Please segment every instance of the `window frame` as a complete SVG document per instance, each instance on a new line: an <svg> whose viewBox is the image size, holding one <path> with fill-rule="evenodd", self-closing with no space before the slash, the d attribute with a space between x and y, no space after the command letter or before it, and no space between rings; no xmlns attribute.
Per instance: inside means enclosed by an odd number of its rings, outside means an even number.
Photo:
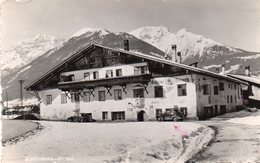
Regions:
<svg viewBox="0 0 260 163"><path fill-rule="evenodd" d="M82 100L83 102L90 102L90 92L83 92L83 97L82 97ZM87 98L86 97L87 97ZM87 99L87 100L86 99Z"/></svg>
<svg viewBox="0 0 260 163"><path fill-rule="evenodd" d="M52 95L46 95L46 105L51 105L53 100L52 97Z"/></svg>
<svg viewBox="0 0 260 163"><path fill-rule="evenodd" d="M203 83L202 88L203 95L211 95L211 85L209 84L204 84Z"/></svg>
<svg viewBox="0 0 260 163"><path fill-rule="evenodd" d="M223 82L219 82L219 91L225 91L225 83Z"/></svg>
<svg viewBox="0 0 260 163"><path fill-rule="evenodd" d="M61 104L66 104L67 102L67 98L66 94L61 94Z"/></svg>
<svg viewBox="0 0 260 163"><path fill-rule="evenodd" d="M164 95L163 86L154 86L154 97L156 98L160 98L164 97ZM159 90L159 94L158 92Z"/></svg>
<svg viewBox="0 0 260 163"><path fill-rule="evenodd" d="M98 101L106 101L106 91L104 90L100 91L98 91ZM101 94L102 93L104 93L104 97L103 95L104 99L100 98L102 97Z"/></svg>
<svg viewBox="0 0 260 163"><path fill-rule="evenodd" d="M122 76L122 69L116 69L116 77Z"/></svg>
<svg viewBox="0 0 260 163"><path fill-rule="evenodd" d="M122 100L122 90L121 89L116 89L114 90L114 98L117 102L118 100ZM118 92L117 94L116 92ZM119 96L120 95L120 96ZM120 98L119 98L120 97Z"/></svg>
<svg viewBox="0 0 260 163"><path fill-rule="evenodd" d="M136 88L134 89L133 90L133 98L144 98L144 88ZM141 96L136 96L136 94L137 90L142 90L142 91ZM141 92L141 91L140 91L140 92Z"/></svg>
<svg viewBox="0 0 260 163"><path fill-rule="evenodd" d="M125 120L125 111L120 111L118 112L111 112L111 119L112 121L117 120Z"/></svg>
<svg viewBox="0 0 260 163"><path fill-rule="evenodd" d="M113 76L113 70L111 69L107 70L106 71L105 78L112 78ZM110 77L109 75L110 73Z"/></svg>
<svg viewBox="0 0 260 163"><path fill-rule="evenodd" d="M83 74L84 80L90 80L90 73L89 72L86 72ZM88 74L88 76L85 75Z"/></svg>
<svg viewBox="0 0 260 163"><path fill-rule="evenodd" d="M213 87L214 91L214 95L219 95L219 86L215 86Z"/></svg>
<svg viewBox="0 0 260 163"><path fill-rule="evenodd" d="M76 93L71 93L71 102L73 103L80 102L80 97L79 93L75 92Z"/></svg>
<svg viewBox="0 0 260 163"><path fill-rule="evenodd" d="M108 120L108 111L102 111L102 120Z"/></svg>
<svg viewBox="0 0 260 163"><path fill-rule="evenodd" d="M187 96L187 84L178 84L177 87L177 95L180 96ZM185 88L182 88L182 86L185 86Z"/></svg>
<svg viewBox="0 0 260 163"><path fill-rule="evenodd" d="M99 79L99 71L94 71L93 74L93 79Z"/></svg>

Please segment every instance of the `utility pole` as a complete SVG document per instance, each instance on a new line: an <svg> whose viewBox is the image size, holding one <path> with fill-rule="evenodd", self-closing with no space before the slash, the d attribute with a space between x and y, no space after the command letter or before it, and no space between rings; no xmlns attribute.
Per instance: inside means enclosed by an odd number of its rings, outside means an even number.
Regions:
<svg viewBox="0 0 260 163"><path fill-rule="evenodd" d="M24 81L25 80L19 80L20 86L20 93L21 97L20 95L21 101L21 109L23 106L23 90L22 85ZM23 112L23 119L25 119L25 116Z"/></svg>
<svg viewBox="0 0 260 163"><path fill-rule="evenodd" d="M21 106L23 106L23 88L22 87L24 80L19 80L20 86L20 94Z"/></svg>
<svg viewBox="0 0 260 163"><path fill-rule="evenodd" d="M6 108L8 108L8 93L6 91Z"/></svg>

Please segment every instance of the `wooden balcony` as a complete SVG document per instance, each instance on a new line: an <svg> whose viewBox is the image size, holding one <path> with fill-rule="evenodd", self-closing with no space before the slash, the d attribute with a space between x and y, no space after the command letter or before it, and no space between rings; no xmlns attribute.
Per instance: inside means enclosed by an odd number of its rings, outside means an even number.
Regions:
<svg viewBox="0 0 260 163"><path fill-rule="evenodd" d="M62 82L58 83L58 88L63 91L76 90L81 90L85 88L90 89L92 89L98 87L110 87L116 85L120 85L122 86L127 84L136 83L141 83L146 84L151 80L152 76L151 74L142 74L140 75L123 76L117 77L107 78L92 80L73 81Z"/></svg>

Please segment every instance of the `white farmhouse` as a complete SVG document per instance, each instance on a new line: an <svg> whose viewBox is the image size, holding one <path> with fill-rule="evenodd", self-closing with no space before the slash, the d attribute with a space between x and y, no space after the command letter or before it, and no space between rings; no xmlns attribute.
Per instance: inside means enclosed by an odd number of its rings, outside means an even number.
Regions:
<svg viewBox="0 0 260 163"><path fill-rule="evenodd" d="M84 115L91 116L94 120L103 121L125 120L140 121L156 120L157 115L162 112L166 111L177 106L186 113L188 117L204 119L228 112L234 111L242 105L241 94L241 84L246 84L239 80L223 75L195 67L174 62L154 56L131 52L127 43L124 51L95 44L92 44L79 51L26 87L26 91L34 91L41 100L40 109L42 119L57 120L65 120L69 117L74 115L76 110Z"/></svg>

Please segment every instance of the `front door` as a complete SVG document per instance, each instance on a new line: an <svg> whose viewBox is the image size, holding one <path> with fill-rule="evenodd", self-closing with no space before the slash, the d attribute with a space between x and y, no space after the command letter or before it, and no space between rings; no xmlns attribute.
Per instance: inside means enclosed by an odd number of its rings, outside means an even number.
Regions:
<svg viewBox="0 0 260 163"><path fill-rule="evenodd" d="M141 110L143 111L139 111L137 114L137 121L144 121L144 117L145 111Z"/></svg>

